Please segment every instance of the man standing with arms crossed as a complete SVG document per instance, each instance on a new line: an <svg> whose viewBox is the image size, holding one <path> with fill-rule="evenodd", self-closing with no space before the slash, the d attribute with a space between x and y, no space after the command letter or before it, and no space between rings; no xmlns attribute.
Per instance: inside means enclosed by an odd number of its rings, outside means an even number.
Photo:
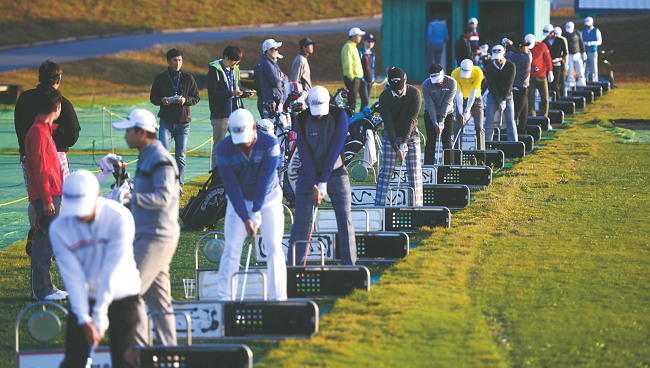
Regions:
<svg viewBox="0 0 650 368"><path fill-rule="evenodd" d="M229 116L231 134L223 140L217 148L217 166L225 188L227 199L227 207L224 226L225 244L216 281L217 287L217 300L233 300L231 285L232 276L239 270L242 246L247 235L253 240L259 229L262 233L264 246L267 253L269 296L270 300L286 300L287 288L285 256L282 247L282 240L284 225L284 219L282 203L282 194L276 169L281 161L280 147L276 138L266 132L255 129L255 122L251 113L244 109L238 109Z"/></svg>
<svg viewBox="0 0 650 368"><path fill-rule="evenodd" d="M66 177L63 184L63 206L60 214L51 225L50 236L62 279L70 292L70 306L67 321L65 344L65 358L60 367L80 367L85 365L90 347L99 345L104 334L108 330L112 367L139 367L135 345L135 337L138 318L137 309L140 291L140 280L133 253L134 221L130 211L119 203L101 197L98 179L87 170L79 170Z"/></svg>
<svg viewBox="0 0 650 368"><path fill-rule="evenodd" d="M382 144L383 161L379 174L375 200L375 206L385 206L387 194L397 161L406 159L409 182L414 189L413 206L423 206L423 195L421 161L420 141L417 118L421 107L422 95L416 87L406 84L407 78L406 74L401 68L391 67L388 72L388 77L389 88L384 90L379 96L379 107L384 126Z"/></svg>
<svg viewBox="0 0 650 368"><path fill-rule="evenodd" d="M25 136L32 125L38 112L37 104L40 94L52 89L59 89L61 84L63 71L59 64L51 60L46 60L39 66L39 84L36 88L23 92L17 100L14 112L15 129L18 139L20 157L24 174L26 173L25 154L24 144ZM62 97L61 104L61 112L59 116L53 123L54 130L52 136L57 149L63 177L69 173L69 162L67 156L67 152L77 141L81 130L76 113L72 104L67 98ZM33 241L34 225L34 210L31 204L27 207L31 228L29 232L27 250L29 255L31 251L31 241ZM26 187L29 182L25 181Z"/></svg>
<svg viewBox="0 0 650 368"><path fill-rule="evenodd" d="M176 249L180 233L180 227L178 223L179 203L179 193L178 170L176 162L162 144L156 137L157 125L155 117L151 112L143 109L135 109L130 112L126 120L112 124L115 129L126 130L125 139L129 147L137 149L139 153L133 192L127 199L126 205L130 207L135 223L134 254L142 282L141 289L151 313L165 313L153 316L156 328L156 334L164 346L176 345L175 318L173 314L169 275L169 266ZM149 324L143 301L138 307L139 319L136 343L142 346L148 343Z"/></svg>
<svg viewBox="0 0 650 368"><path fill-rule="evenodd" d="M485 150L485 131L483 123L484 116L482 96L481 95L481 85L483 78L483 72L480 67L474 65L473 60L466 59L461 62L460 66L451 72L451 77L455 79L458 85L456 96L457 120L462 129L469 119L473 117L476 134L476 150Z"/></svg>
<svg viewBox="0 0 650 368"><path fill-rule="evenodd" d="M296 204L295 221L291 229L290 244L290 258L295 242L308 240L308 232L313 220L314 210L326 195L330 196L336 217L342 264L347 265L354 265L357 257L355 234L351 216L351 190L348 175L342 159L342 153L348 131L347 114L341 109L335 106L330 106L330 95L323 86L314 86L307 96L308 109L298 115L294 126L297 136L297 147L301 162L296 188ZM295 245L296 262L303 265L306 261L307 249L306 244Z"/></svg>
<svg viewBox="0 0 650 368"><path fill-rule="evenodd" d="M190 106L196 105L200 100L196 83L192 75L181 71L183 60L182 52L177 49L170 49L166 56L168 67L166 71L157 75L153 82L150 95L151 103L161 108L158 114L160 122L159 140L166 149L170 150L172 139L174 142L176 163L179 170L179 184L181 193L185 178L186 153L190 130Z"/></svg>
<svg viewBox="0 0 650 368"><path fill-rule="evenodd" d="M356 111L356 99L359 92L360 85L360 81L364 76L363 68L361 62L357 45L361 42L362 36L366 33L355 27L350 29L348 34L349 38L341 50L341 59L342 63L344 84L349 91L348 96L348 106L353 112Z"/></svg>

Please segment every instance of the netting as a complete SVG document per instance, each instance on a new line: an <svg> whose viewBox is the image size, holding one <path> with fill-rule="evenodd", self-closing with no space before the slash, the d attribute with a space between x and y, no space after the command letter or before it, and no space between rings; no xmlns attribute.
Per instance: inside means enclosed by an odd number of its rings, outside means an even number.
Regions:
<svg viewBox="0 0 650 368"><path fill-rule="evenodd" d="M13 120L13 109L2 109L0 113L0 150L5 151L0 156L0 215L1 219L0 226L0 250L26 237L29 227L27 212L28 201L19 156L17 152L18 147ZM137 159L137 151L128 148L124 140L124 132L111 128L111 122L120 121L134 108L144 108L157 114L158 108L147 102L139 105L76 109L81 127L80 138L68 155L71 170L80 169L99 170L99 162L105 154L116 151L129 163ZM186 182L205 174L210 170L210 159L212 128L210 123L207 97L191 108L192 118L190 135L187 149L191 152L186 159ZM245 107L257 117L256 99L248 99L244 101ZM112 176L100 185L104 195L108 192L110 184L114 182ZM126 170L133 176L136 168L131 164Z"/></svg>

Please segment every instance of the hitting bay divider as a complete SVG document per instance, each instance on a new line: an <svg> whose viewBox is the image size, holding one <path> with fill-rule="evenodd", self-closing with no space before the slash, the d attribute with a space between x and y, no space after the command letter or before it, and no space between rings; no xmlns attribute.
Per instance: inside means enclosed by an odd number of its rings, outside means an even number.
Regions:
<svg viewBox="0 0 650 368"><path fill-rule="evenodd" d="M446 207L450 209L464 209L470 204L470 190L467 185L457 184L425 184L423 187L424 207ZM352 206L358 206L362 205L369 206L374 205L376 193L376 186L366 185L351 185L352 201ZM387 203L393 206L413 206L413 188L406 186L391 187L388 194Z"/></svg>

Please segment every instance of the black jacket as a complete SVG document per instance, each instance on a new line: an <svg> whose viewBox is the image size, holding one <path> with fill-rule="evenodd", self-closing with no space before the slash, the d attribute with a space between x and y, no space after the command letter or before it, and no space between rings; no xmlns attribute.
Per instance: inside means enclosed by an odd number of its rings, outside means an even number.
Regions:
<svg viewBox="0 0 650 368"><path fill-rule="evenodd" d="M217 119L228 118L233 111L243 106L240 98L233 98L228 86L224 69L220 59L209 64L207 76L207 87L209 100L210 114L210 119ZM237 66L232 69L232 73L234 73L235 91L241 90L239 75L239 67Z"/></svg>
<svg viewBox="0 0 650 368"><path fill-rule="evenodd" d="M493 61L488 62L484 72L488 82L488 91L493 96L495 101L500 102L504 101L509 95L511 95L516 71L516 67L514 63L508 60L507 59L502 69L500 70L495 66Z"/></svg>
<svg viewBox="0 0 650 368"><path fill-rule="evenodd" d="M470 40L466 38L461 35L459 39L455 42L455 55L458 66L463 61L461 60L468 59L473 60L475 55L475 50L472 48Z"/></svg>
<svg viewBox="0 0 650 368"><path fill-rule="evenodd" d="M564 63L564 59L565 59L568 53L568 48L567 41L564 37L560 37L556 36L552 45L551 46L550 42L548 38L544 39L544 43L548 46L551 57L554 66L558 66ZM554 61L559 58L563 59L559 61Z"/></svg>
<svg viewBox="0 0 650 368"><path fill-rule="evenodd" d="M20 156L25 155L24 146L25 136L32 125L35 118L38 114L36 106L38 95L46 91L53 89L53 87L39 84L36 88L23 92L20 96L15 105L14 118L15 128L18 140ZM76 113L72 104L67 98L63 97L61 104L61 112L59 118L53 122L58 126L54 131L52 136L59 152L68 152L70 147L74 146L79 137L80 127Z"/></svg>
<svg viewBox="0 0 650 368"><path fill-rule="evenodd" d="M191 121L190 112L190 106L196 105L199 101L198 89L194 78L191 74L180 71L181 79L178 83L178 74L174 75L169 69L156 76L153 82L150 95L150 99L151 103L161 107L157 117L169 123L188 123ZM167 105L162 105L162 98L175 96L175 91L171 81L173 80L174 85L178 84L178 94L186 98L185 104L181 105L174 103Z"/></svg>

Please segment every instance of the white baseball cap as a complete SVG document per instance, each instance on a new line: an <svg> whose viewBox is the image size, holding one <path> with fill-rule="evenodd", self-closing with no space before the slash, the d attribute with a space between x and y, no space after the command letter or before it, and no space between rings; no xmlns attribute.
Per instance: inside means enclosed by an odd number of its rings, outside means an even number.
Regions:
<svg viewBox="0 0 650 368"><path fill-rule="evenodd" d="M65 216L84 217L91 214L96 205L96 201L100 192L99 184L96 177L89 170L80 169L70 174L64 179L62 187L62 203L60 212L60 216Z"/></svg>
<svg viewBox="0 0 650 368"><path fill-rule="evenodd" d="M568 33L572 33L574 31L575 27L574 23L570 21L565 24L565 29Z"/></svg>
<svg viewBox="0 0 650 368"><path fill-rule="evenodd" d="M556 26L554 29L554 33L558 36L561 36L562 34L562 29L560 27Z"/></svg>
<svg viewBox="0 0 650 368"><path fill-rule="evenodd" d="M478 22L477 18L473 17L471 18L469 18L468 23L469 24L478 24Z"/></svg>
<svg viewBox="0 0 650 368"><path fill-rule="evenodd" d="M354 27L349 30L348 36L350 37L359 35L362 36L366 34L367 33L361 30L357 27Z"/></svg>
<svg viewBox="0 0 650 368"><path fill-rule="evenodd" d="M158 124L154 115L149 111L145 109L133 109L129 114L125 120L118 122L111 123L115 129L121 130L125 130L131 128L138 127L146 131L151 132L156 132L158 128Z"/></svg>
<svg viewBox="0 0 650 368"><path fill-rule="evenodd" d="M587 26L593 26L594 22L594 19L591 17L586 17L584 20L584 25Z"/></svg>
<svg viewBox="0 0 650 368"><path fill-rule="evenodd" d="M496 45L492 48L491 53L491 58L494 60L500 60L504 59L505 54L505 50L503 46L499 45Z"/></svg>
<svg viewBox="0 0 650 368"><path fill-rule="evenodd" d="M265 52L269 50L270 49L276 49L282 46L283 43L282 42L278 42L273 39L266 39L263 43L262 47L262 51Z"/></svg>
<svg viewBox="0 0 650 368"><path fill-rule="evenodd" d="M547 24L543 27L543 31L542 33L544 37L548 36L551 32L554 32L554 28L552 24Z"/></svg>
<svg viewBox="0 0 650 368"><path fill-rule="evenodd" d="M231 113L228 119L229 130L234 144L248 143L252 141L255 122L252 114L248 110L242 109L237 109Z"/></svg>
<svg viewBox="0 0 650 368"><path fill-rule="evenodd" d="M321 86L315 86L308 91L307 97L307 101L309 106L310 112L312 116L318 116L327 115L329 111L330 94L326 88Z"/></svg>
<svg viewBox="0 0 650 368"><path fill-rule="evenodd" d="M463 78L470 78L471 76L474 65L471 59L465 59L461 62L460 67L460 77Z"/></svg>
<svg viewBox="0 0 650 368"><path fill-rule="evenodd" d="M533 49L535 47L536 43L536 39L535 35L531 34L527 34L524 39L525 39L526 42L530 43L529 48L529 49Z"/></svg>
<svg viewBox="0 0 650 368"><path fill-rule="evenodd" d="M444 79L444 74L445 76L444 70L442 70L439 72L430 74L429 77L432 83L439 83L443 81Z"/></svg>

